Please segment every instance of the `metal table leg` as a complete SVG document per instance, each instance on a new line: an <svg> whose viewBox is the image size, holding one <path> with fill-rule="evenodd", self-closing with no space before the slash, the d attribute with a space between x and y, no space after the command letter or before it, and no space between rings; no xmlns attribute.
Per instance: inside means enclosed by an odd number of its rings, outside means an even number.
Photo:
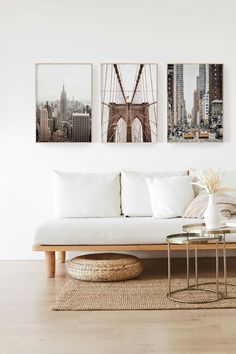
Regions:
<svg viewBox="0 0 236 354"><path fill-rule="evenodd" d="M196 287L198 290L198 256L197 249L197 245L195 245L195 279Z"/></svg>
<svg viewBox="0 0 236 354"><path fill-rule="evenodd" d="M219 265L218 250L218 243L216 243L216 290L217 298L219 298Z"/></svg>
<svg viewBox="0 0 236 354"><path fill-rule="evenodd" d="M171 294L171 270L170 255L170 244L168 241L168 285L169 297Z"/></svg>
<svg viewBox="0 0 236 354"><path fill-rule="evenodd" d="M205 284L199 284L198 275L198 255L197 244L194 245L195 253L195 285L190 285L190 274L189 253L190 249L189 248L189 243L187 239L186 246L186 279L187 285L185 288L173 289L173 291L171 287L172 283L171 278L171 244L167 239L168 253L168 287L167 298L173 301L181 303L196 304L212 303L221 299L225 297L219 290L219 269L218 248L218 244L216 244L216 290L210 289L201 288L200 286ZM197 300L184 300L176 297L174 295L186 291L195 291L211 293L216 294L216 297L210 300L197 301Z"/></svg>
<svg viewBox="0 0 236 354"><path fill-rule="evenodd" d="M189 288L189 244L187 241L186 246L186 253L187 267L187 288Z"/></svg>
<svg viewBox="0 0 236 354"><path fill-rule="evenodd" d="M223 234L223 255L224 271L224 286L225 288L224 293L224 297L227 298L227 271L226 256L226 251L225 238L225 234Z"/></svg>

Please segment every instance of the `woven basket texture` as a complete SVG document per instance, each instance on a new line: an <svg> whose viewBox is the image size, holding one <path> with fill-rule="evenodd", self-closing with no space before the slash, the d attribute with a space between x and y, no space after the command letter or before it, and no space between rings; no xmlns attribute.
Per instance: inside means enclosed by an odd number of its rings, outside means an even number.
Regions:
<svg viewBox="0 0 236 354"><path fill-rule="evenodd" d="M127 255L115 253L102 253L98 254L90 254L73 258L73 259L67 262L67 271L73 278L86 281L108 282L125 280L132 279L138 277L142 273L143 269L143 265L141 260L137 257L131 255Z"/></svg>

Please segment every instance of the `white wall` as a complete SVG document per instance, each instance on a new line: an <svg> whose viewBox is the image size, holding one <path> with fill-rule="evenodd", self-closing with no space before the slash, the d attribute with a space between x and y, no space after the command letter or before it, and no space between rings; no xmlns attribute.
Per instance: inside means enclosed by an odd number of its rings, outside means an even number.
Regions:
<svg viewBox="0 0 236 354"><path fill-rule="evenodd" d="M1 45L0 62L0 191L0 259L36 259L40 255L31 252L32 239L36 225L52 216L52 173L53 169L66 170L87 170L106 171L123 169L154 170L179 169L191 167L195 163L214 166L219 165L226 169L236 169L235 153L236 147L235 133L236 129L235 101L236 93L236 54L235 43L236 23L235 19L236 5L235 0L202 0L195 1L183 0L174 1L158 0L83 0L0 0L0 41ZM155 144L132 145L100 144L100 62L159 62L159 142ZM35 144L35 81L34 66L35 62L94 62L93 107L93 144ZM224 63L224 120L224 143L180 144L166 144L166 66L168 62L214 62Z"/></svg>

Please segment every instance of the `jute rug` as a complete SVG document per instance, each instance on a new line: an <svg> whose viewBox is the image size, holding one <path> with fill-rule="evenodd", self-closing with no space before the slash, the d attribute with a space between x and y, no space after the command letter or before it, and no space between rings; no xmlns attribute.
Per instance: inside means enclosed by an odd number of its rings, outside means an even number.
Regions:
<svg viewBox="0 0 236 354"><path fill-rule="evenodd" d="M162 279L146 278L143 274L139 279L117 282L108 283L92 282L84 282L76 280L69 280L61 290L52 308L55 311L99 310L168 310L179 309L236 308L236 299L223 299L216 302L204 304L192 304L176 303L166 298L167 288L167 279ZM174 295L180 299L203 300L214 298L216 294L199 291L193 291L189 292L182 292ZM173 287L182 288L186 287L186 279L173 279ZM228 293L229 297L236 296L236 287L228 286ZM215 285L203 285L202 288L215 289ZM200 279L200 282L214 281L213 277L212 279ZM227 279L234 283L236 279ZM223 291L222 284L219 289Z"/></svg>

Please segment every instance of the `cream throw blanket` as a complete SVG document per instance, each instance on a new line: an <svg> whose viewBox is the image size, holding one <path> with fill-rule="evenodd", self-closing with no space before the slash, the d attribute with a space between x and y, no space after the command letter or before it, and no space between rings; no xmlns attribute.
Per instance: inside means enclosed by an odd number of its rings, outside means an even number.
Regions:
<svg viewBox="0 0 236 354"><path fill-rule="evenodd" d="M206 209L208 204L208 195L205 191L201 191L191 202L185 210L183 217L186 218L203 218ZM236 214L236 199L229 196L225 194L221 193L222 194L216 194L216 201L219 208L222 214L225 218L229 218L231 214Z"/></svg>

